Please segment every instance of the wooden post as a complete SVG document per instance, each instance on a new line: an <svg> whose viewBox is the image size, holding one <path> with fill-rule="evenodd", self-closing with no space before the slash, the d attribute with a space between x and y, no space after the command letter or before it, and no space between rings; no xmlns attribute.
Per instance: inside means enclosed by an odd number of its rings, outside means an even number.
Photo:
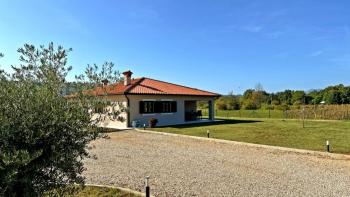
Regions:
<svg viewBox="0 0 350 197"><path fill-rule="evenodd" d="M271 118L271 114L272 100L272 95L270 95L270 99L269 112L269 118Z"/></svg>
<svg viewBox="0 0 350 197"><path fill-rule="evenodd" d="M302 112L302 125L304 129L305 127L305 107L304 105Z"/></svg>
<svg viewBox="0 0 350 197"><path fill-rule="evenodd" d="M209 120L214 120L214 114L218 114L214 112L217 112L217 110L215 110L214 102L213 100L209 100L208 103L208 116Z"/></svg>

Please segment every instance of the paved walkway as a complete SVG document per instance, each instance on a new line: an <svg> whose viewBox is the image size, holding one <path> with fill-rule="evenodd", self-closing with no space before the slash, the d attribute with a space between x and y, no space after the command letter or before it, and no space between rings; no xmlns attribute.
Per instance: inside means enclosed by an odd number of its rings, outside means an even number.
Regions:
<svg viewBox="0 0 350 197"><path fill-rule="evenodd" d="M91 152L97 156L97 160L90 159L85 162L87 169L85 173L88 183L111 185L125 187L140 191L144 189L144 177L150 175L151 193L157 196L350 196L350 156L336 156L332 157L321 155L287 151L266 147L247 146L242 143L225 143L191 138L139 132L131 130L108 134L111 139L101 139L93 142Z"/></svg>

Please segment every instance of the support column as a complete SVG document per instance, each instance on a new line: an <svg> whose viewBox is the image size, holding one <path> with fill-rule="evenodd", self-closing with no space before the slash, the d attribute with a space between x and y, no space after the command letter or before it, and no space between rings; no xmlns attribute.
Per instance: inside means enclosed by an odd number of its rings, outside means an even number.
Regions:
<svg viewBox="0 0 350 197"><path fill-rule="evenodd" d="M208 101L208 105L209 111L208 116L209 114L209 120L214 120L215 114L214 100L212 99Z"/></svg>

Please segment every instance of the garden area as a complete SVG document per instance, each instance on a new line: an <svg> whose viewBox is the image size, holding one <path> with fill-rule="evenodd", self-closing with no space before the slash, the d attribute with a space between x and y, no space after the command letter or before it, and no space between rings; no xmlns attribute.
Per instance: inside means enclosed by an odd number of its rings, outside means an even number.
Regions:
<svg viewBox="0 0 350 197"><path fill-rule="evenodd" d="M223 121L210 123L206 123L172 126L155 128L152 130L164 132L204 137L207 137L207 131L209 130L211 138L230 140L251 143L285 147L321 151L325 151L326 141L329 140L331 145L331 152L337 153L350 154L350 121L320 120L306 120L304 129L301 120L291 120L260 118L238 118L232 119L223 119Z"/></svg>
<svg viewBox="0 0 350 197"><path fill-rule="evenodd" d="M292 107L286 110L272 109L273 110L266 109L246 110L248 109L230 110L226 110L216 109L215 112L216 117L227 118L264 118L287 119L301 119L303 118L313 120L350 120L350 105L306 105L304 106ZM205 109L201 109L204 117L208 117L208 109L204 108Z"/></svg>

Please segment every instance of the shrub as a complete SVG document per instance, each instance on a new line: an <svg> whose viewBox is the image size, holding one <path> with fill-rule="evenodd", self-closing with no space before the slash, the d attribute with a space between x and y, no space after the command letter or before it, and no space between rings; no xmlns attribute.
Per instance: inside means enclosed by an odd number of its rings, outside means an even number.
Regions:
<svg viewBox="0 0 350 197"><path fill-rule="evenodd" d="M152 128L154 128L158 122L159 121L155 118L151 118L150 120L149 118L149 126Z"/></svg>
<svg viewBox="0 0 350 197"><path fill-rule="evenodd" d="M256 103L249 99L247 100L243 103L243 108L247 110L254 110L258 109L258 107Z"/></svg>
<svg viewBox="0 0 350 197"><path fill-rule="evenodd" d="M62 46L55 49L52 43L46 48L42 46L38 48L27 44L19 50L21 62L19 66L13 66L14 70L13 75L0 71L0 196L40 196L49 191L64 191L71 184L84 184L84 178L82 174L84 170L83 159L90 156L87 149L90 141L96 139L101 130L97 125L101 119L91 120L91 109L99 98L83 94L80 90L71 100L64 96L65 78L71 68L67 66L67 53L71 50L65 50ZM89 76L99 78L93 73Z"/></svg>
<svg viewBox="0 0 350 197"><path fill-rule="evenodd" d="M289 110L290 108L290 106L288 104L284 103L283 104L275 106L274 110L275 109L280 110L286 111L284 110Z"/></svg>
<svg viewBox="0 0 350 197"><path fill-rule="evenodd" d="M273 110L274 108L274 106L269 104L264 103L262 104L261 105L261 109L266 110L270 110L268 109Z"/></svg>

